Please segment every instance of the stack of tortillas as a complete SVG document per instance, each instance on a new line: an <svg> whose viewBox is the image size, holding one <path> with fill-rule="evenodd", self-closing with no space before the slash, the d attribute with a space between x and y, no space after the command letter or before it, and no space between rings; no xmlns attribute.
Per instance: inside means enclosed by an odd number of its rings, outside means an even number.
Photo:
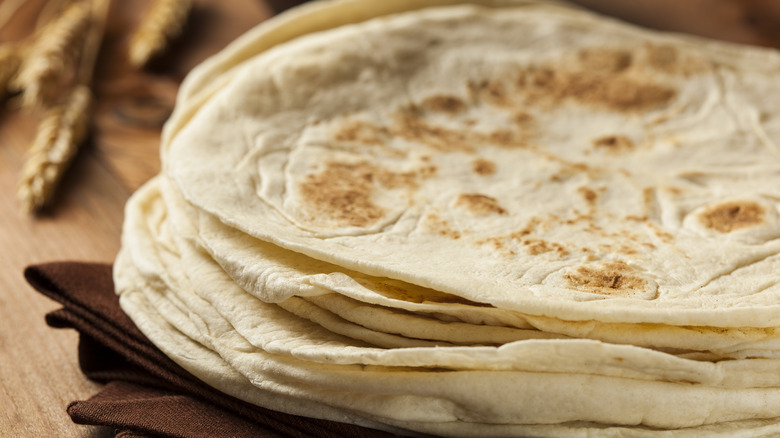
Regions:
<svg viewBox="0 0 780 438"><path fill-rule="evenodd" d="M780 103L780 56L775 52L646 31L558 3L525 1L385 0L340 0L311 3L262 24L192 73L183 86L162 143L163 172L133 196L127 207L122 249L115 265L115 281L123 308L150 339L179 364L210 385L252 403L285 412L364 425L400 433L463 436L769 436L780 434Z"/></svg>

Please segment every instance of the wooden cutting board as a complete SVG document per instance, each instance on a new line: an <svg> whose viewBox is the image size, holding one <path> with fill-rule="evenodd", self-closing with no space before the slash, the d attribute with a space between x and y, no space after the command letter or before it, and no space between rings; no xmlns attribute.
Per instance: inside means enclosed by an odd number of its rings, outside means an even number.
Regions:
<svg viewBox="0 0 780 438"><path fill-rule="evenodd" d="M168 54L141 72L129 68L124 56L130 30L138 23L150 0L114 0L95 85L98 102L91 138L77 156L58 193L56 202L42 215L35 218L21 215L15 198L17 176L26 151L33 138L40 115L8 110L0 111L0 436L83 437L112 436L111 430L73 425L64 410L70 401L89 397L98 386L82 376L77 365L76 332L48 329L43 316L58 305L31 291L22 278L23 267L40 262L69 260L111 262L118 251L123 207L129 195L159 170L158 147L161 125L174 103L179 82L192 67L271 14L268 4L282 5L297 2L293 0L197 0L183 39L172 47ZM646 0L576 0L581 4L637 21L644 25L751 43L777 46L780 41L780 5L776 0ZM28 0L9 25L0 30L0 41L13 40L31 31L44 0Z"/></svg>

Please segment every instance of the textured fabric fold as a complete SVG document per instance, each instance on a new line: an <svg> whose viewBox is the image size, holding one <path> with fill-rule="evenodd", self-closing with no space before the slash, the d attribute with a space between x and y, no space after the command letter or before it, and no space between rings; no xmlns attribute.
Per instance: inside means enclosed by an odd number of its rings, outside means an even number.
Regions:
<svg viewBox="0 0 780 438"><path fill-rule="evenodd" d="M200 381L173 362L148 341L121 310L114 292L110 264L59 262L28 267L24 274L29 284L39 292L64 306L46 315L47 324L55 328L74 328L80 333L78 352L79 363L82 371L88 378L105 383L104 387L88 400L73 402L66 408L74 423L114 427L117 437L128 438L153 437L209 437L213 436L248 437L390 437L388 433L345 424L284 414L252 405L218 391Z"/></svg>

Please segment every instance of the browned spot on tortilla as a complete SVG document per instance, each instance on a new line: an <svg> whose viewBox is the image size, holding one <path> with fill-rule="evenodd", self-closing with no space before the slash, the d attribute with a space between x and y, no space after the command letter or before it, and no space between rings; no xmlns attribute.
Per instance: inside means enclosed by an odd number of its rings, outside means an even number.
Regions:
<svg viewBox="0 0 780 438"><path fill-rule="evenodd" d="M736 230L757 225L763 223L765 219L765 209L757 203L752 201L732 201L719 204L711 207L700 214L699 217L700 221L707 227L723 233L727 233Z"/></svg>
<svg viewBox="0 0 780 438"><path fill-rule="evenodd" d="M474 152L475 145L468 141L468 135L465 131L451 129L425 121L420 113L412 108L406 108L396 112L392 133L406 139L418 142L442 152L455 151L465 152L469 153Z"/></svg>
<svg viewBox="0 0 780 438"><path fill-rule="evenodd" d="M682 189L678 187L671 186L667 186L663 188L664 190L665 191L673 195L679 195L683 193L683 189Z"/></svg>
<svg viewBox="0 0 780 438"><path fill-rule="evenodd" d="M665 242L668 243L672 242L674 239L673 235L659 227L658 225L652 222L647 222L647 224L651 229L656 236Z"/></svg>
<svg viewBox="0 0 780 438"><path fill-rule="evenodd" d="M486 195L475 193L471 193L467 194L462 194L456 199L455 206L464 208L468 210L472 213L479 216L485 216L491 214L506 215L507 211L502 207L501 207L496 199Z"/></svg>
<svg viewBox="0 0 780 438"><path fill-rule="evenodd" d="M534 121L534 117L530 114L526 112L522 111L515 111L513 119L517 125L526 125Z"/></svg>
<svg viewBox="0 0 780 438"><path fill-rule="evenodd" d="M573 271L563 276L571 287L593 293L612 296L628 296L638 292L644 292L647 286L647 281L636 275L631 267L624 262L618 261L593 264L591 265L580 266Z"/></svg>
<svg viewBox="0 0 780 438"><path fill-rule="evenodd" d="M621 152L633 149L634 145L630 138L620 135L611 135L595 139L593 143L595 147L612 152Z"/></svg>
<svg viewBox="0 0 780 438"><path fill-rule="evenodd" d="M416 106L399 109L395 114L393 127L389 130L391 134L408 140L415 141L442 152L458 152L473 153L481 146L487 144L504 148L525 147L527 142L528 133L520 129L499 129L489 133L479 132L469 128L457 129L443 126L426 119L424 114Z"/></svg>
<svg viewBox="0 0 780 438"><path fill-rule="evenodd" d="M706 69L706 64L703 60L692 58L682 53L675 47L668 45L647 44L644 48L645 49L647 65L658 71L669 74L675 74L688 75L700 72Z"/></svg>
<svg viewBox="0 0 780 438"><path fill-rule="evenodd" d="M496 171L496 164L489 160L480 158L473 161L473 171L477 174L483 176L493 175Z"/></svg>
<svg viewBox="0 0 780 438"><path fill-rule="evenodd" d="M334 139L338 141L356 142L363 144L383 144L389 139L389 131L384 127L368 122L355 120L351 120L343 125L335 135Z"/></svg>
<svg viewBox="0 0 780 438"><path fill-rule="evenodd" d="M623 71L630 67L632 63L632 56L630 52L624 50L599 48L594 48L579 51L579 60L583 70L595 73L615 73Z"/></svg>
<svg viewBox="0 0 780 438"><path fill-rule="evenodd" d="M476 241L475 243L480 245L487 244L491 244L496 249L501 249L511 242L514 241L521 243L525 240L525 237L535 232L540 225L546 225L546 223L541 219L537 217L532 217L523 228L511 233L507 235L486 238Z"/></svg>
<svg viewBox="0 0 780 438"><path fill-rule="evenodd" d="M524 244L528 253L532 255L537 255L550 252L556 252L559 256L563 257L569 254L569 251L561 244L538 239L526 239L521 242Z"/></svg>
<svg viewBox="0 0 780 438"><path fill-rule="evenodd" d="M619 72L611 74L596 73L585 71L568 71L564 69L548 67L532 67L521 71L518 76L517 85L520 91L525 93L528 102L538 103L543 102L555 106L566 100L573 100L581 104L596 106L619 112L646 111L668 103L676 94L674 89L629 75Z"/></svg>
<svg viewBox="0 0 780 438"><path fill-rule="evenodd" d="M437 95L426 98L422 103L423 108L433 111L444 113L450 115L455 115L461 113L466 110L466 104L459 98L455 96L445 95Z"/></svg>
<svg viewBox="0 0 780 438"><path fill-rule="evenodd" d="M317 174L308 175L306 179L301 185L300 189L304 199L313 210L315 214L322 214L343 225L362 227L369 226L375 223L385 215L385 209L373 203L372 197L375 186L375 177L376 169L372 166L365 163L351 164L331 162L323 171Z"/></svg>
<svg viewBox="0 0 780 438"><path fill-rule="evenodd" d="M424 219L423 223L430 232L456 240L461 238L461 233L453 228L449 222L441 218L436 213L429 213Z"/></svg>
<svg viewBox="0 0 780 438"><path fill-rule="evenodd" d="M578 192L588 204L593 205L595 204L598 198L598 193L594 190L584 186L577 189Z"/></svg>
<svg viewBox="0 0 780 438"><path fill-rule="evenodd" d="M343 226L365 227L373 225L385 215L385 209L373 202L373 194L377 188L394 189L403 188L414 189L420 180L428 176L424 170L402 173L392 172L370 163L362 162L355 163L329 162L319 173L307 175L306 179L299 186L300 192L313 217L321 215L331 219Z"/></svg>
<svg viewBox="0 0 780 438"><path fill-rule="evenodd" d="M497 80L482 80L484 81L474 82L475 81L468 82L467 87L471 96L472 100L479 101L483 101L489 104L500 107L507 107L511 105L510 98L505 85L501 82Z"/></svg>
<svg viewBox="0 0 780 438"><path fill-rule="evenodd" d="M426 179L436 174L437 170L438 170L436 166L428 165L413 171L405 172L392 172L379 168L375 175L378 182L385 188L394 189L404 187L415 188L420 180Z"/></svg>
<svg viewBox="0 0 780 438"><path fill-rule="evenodd" d="M647 59L650 66L663 71L668 71L674 67L677 63L679 55L677 49L671 46L665 45L656 45L648 44L645 48L647 52Z"/></svg>
<svg viewBox="0 0 780 438"><path fill-rule="evenodd" d="M542 224L543 221L537 217L532 217L526 224L523 228L510 234L510 237L514 239L520 239L534 232L538 226Z"/></svg>

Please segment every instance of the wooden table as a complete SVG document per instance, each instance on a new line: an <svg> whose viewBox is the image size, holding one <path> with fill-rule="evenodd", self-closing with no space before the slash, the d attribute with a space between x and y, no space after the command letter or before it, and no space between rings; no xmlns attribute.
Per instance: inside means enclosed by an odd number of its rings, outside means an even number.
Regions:
<svg viewBox="0 0 780 438"><path fill-rule="evenodd" d="M109 430L73 425L64 410L70 401L89 397L98 387L80 374L76 354L77 335L74 331L49 329L44 322L44 314L58 306L33 292L21 277L24 267L33 263L68 260L111 262L118 250L123 207L129 195L160 169L157 150L162 119L173 104L179 82L193 66L247 29L271 15L266 3L260 0L197 0L185 38L173 47L170 54L143 72L133 71L124 60L124 52L130 31L150 1L114 1L95 87L98 103L91 139L79 154L63 182L54 205L41 216L31 217L20 214L15 197L16 180L25 152L33 137L38 116L5 110L0 115L0 436L80 436L89 437L111 435ZM621 0L580 0L583 4L630 17L647 25L679 30L686 29L709 36L718 36L743 42L776 44L780 30L770 14L762 13L756 19L735 10L736 1L728 0L648 0L636 1L629 10ZM13 39L30 30L43 0L30 0L10 25L0 31L0 40ZM676 9L672 13L662 14L657 11L667 3ZM768 2L743 0L739 5L760 5ZM707 10L709 14L690 15L691 9Z"/></svg>
<svg viewBox="0 0 780 438"><path fill-rule="evenodd" d="M55 203L40 217L21 215L16 198L18 172L34 134L39 115L6 110L0 112L0 437L29 437L114 436L107 431L73 424L64 410L70 401L89 397L99 385L85 379L78 367L76 351L77 335L73 330L53 330L44 324L44 315L59 306L34 292L25 283L22 273L25 266L41 262L66 260L112 262L118 250L124 204L131 193L159 170L158 147L161 124L173 104L180 80L192 67L271 14L265 2L256 0L197 0L183 40L172 47L171 53L142 72L131 70L124 58L128 37L149 1L114 1L95 86L98 103L91 138L79 153L64 180ZM28 1L0 35L1 40L15 39L31 29L43 1Z"/></svg>

